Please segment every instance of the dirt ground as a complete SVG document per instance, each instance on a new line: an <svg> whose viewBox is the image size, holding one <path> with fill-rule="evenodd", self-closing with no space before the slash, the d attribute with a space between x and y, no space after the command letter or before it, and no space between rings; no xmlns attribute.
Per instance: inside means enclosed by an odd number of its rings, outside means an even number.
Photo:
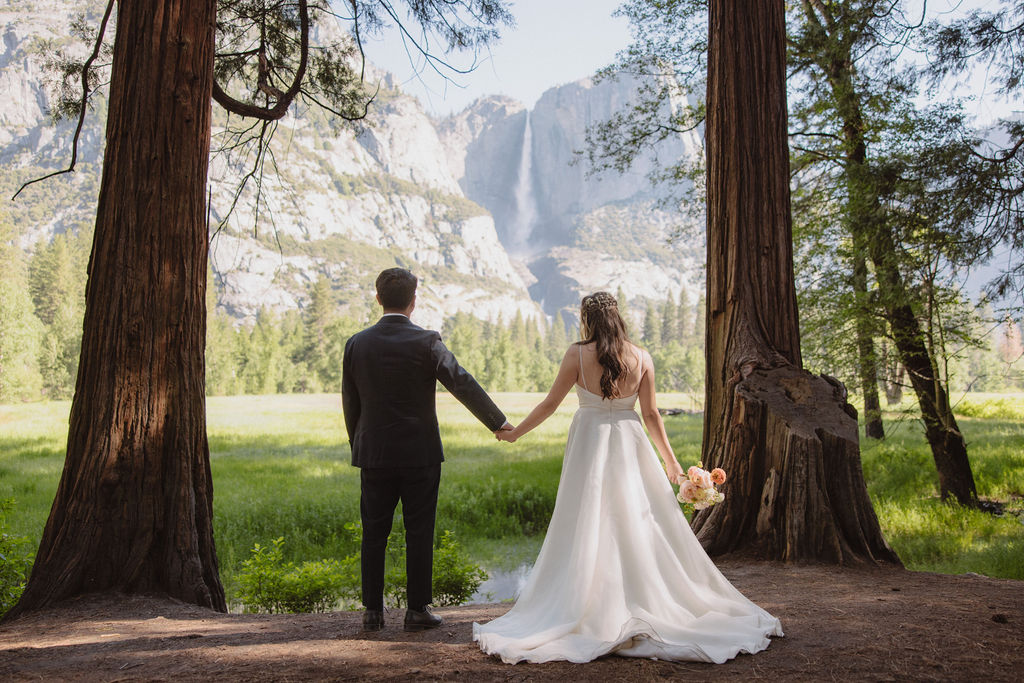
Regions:
<svg viewBox="0 0 1024 683"><path fill-rule="evenodd" d="M402 611L389 611L384 632L368 634L360 632L361 612L342 612L323 615L227 615L155 597L89 596L0 625L0 680L203 680L228 681L383 680L473 680L534 681L604 680L642 681L668 679L713 680L1024 681L1024 582L969 575L950 576L889 569L871 570L726 561L719 566L740 590L782 620L786 636L758 655L742 655L725 664L673 663L610 656L585 665L564 663L507 665L480 652L471 639L471 622L489 620L509 609L507 604L472 605L438 610L447 623L437 631L409 634L401 630Z"/></svg>

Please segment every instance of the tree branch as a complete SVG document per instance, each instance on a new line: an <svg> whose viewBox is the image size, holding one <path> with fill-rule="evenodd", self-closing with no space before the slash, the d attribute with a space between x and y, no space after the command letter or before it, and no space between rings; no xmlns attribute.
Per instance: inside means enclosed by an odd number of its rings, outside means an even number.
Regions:
<svg viewBox="0 0 1024 683"><path fill-rule="evenodd" d="M307 0L298 0L300 24L300 53L299 64L297 68L290 87L284 92L273 106L263 107L236 99L227 94L214 79L213 85L213 99L226 110L241 116L256 118L267 121L277 120L283 117L301 89L308 61L309 19Z"/></svg>
<svg viewBox="0 0 1024 683"><path fill-rule="evenodd" d="M89 81L89 74L92 64L98 56L101 50L106 28L114 5L114 0L108 1L97 35L93 51L82 66L82 95L79 116L72 142L72 153L70 162L67 168L50 173L38 178L25 182L12 197L12 201L16 199L25 188L32 184L63 174L73 172L77 161L78 145L86 114L88 99L90 94Z"/></svg>

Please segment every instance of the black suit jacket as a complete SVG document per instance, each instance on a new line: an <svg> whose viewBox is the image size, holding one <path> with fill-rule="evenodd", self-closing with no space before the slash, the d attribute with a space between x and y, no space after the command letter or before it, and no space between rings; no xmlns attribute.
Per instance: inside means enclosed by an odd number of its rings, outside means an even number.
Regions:
<svg viewBox="0 0 1024 683"><path fill-rule="evenodd" d="M453 354L446 348L437 332L421 328L403 316L387 315L375 325L351 336L344 351L342 392L343 407L354 466L364 468L416 467L438 464L444 460L435 407L436 380L440 382L491 431L496 431L506 422L506 418L471 375L459 365Z"/></svg>

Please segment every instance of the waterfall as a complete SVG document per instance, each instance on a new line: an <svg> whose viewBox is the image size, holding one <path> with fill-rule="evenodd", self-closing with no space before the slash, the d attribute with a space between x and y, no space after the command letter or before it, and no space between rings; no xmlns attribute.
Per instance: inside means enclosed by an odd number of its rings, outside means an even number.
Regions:
<svg viewBox="0 0 1024 683"><path fill-rule="evenodd" d="M508 234L509 246L511 251L519 255L529 251L529 242L537 216L536 201L533 190L532 167L532 134L529 109L527 110L525 120L517 182L514 193L515 205L515 216Z"/></svg>

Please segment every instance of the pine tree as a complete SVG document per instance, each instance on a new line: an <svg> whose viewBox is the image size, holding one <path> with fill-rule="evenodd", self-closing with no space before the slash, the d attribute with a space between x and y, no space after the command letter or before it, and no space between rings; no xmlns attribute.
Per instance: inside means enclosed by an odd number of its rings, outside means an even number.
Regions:
<svg viewBox="0 0 1024 683"><path fill-rule="evenodd" d="M0 205L0 403L6 402L39 399L42 389L42 378L39 371L38 362L43 326L33 313L33 305L28 292L27 279L21 252L13 243L16 231L5 209Z"/></svg>
<svg viewBox="0 0 1024 683"><path fill-rule="evenodd" d="M84 281L82 275L84 271L78 240L66 234L55 235L51 243L38 246L29 262L29 288L37 316L46 327L40 346L39 366L43 379L44 395L57 399L70 398L74 388L81 343Z"/></svg>
<svg viewBox="0 0 1024 683"><path fill-rule="evenodd" d="M662 333L661 320L653 302L648 301L645 313L642 340L645 345L650 351L660 346Z"/></svg>
<svg viewBox="0 0 1024 683"><path fill-rule="evenodd" d="M34 316L30 299L25 288L11 279L0 280L0 403L39 399L43 385L38 362L43 331L41 323Z"/></svg>
<svg viewBox="0 0 1024 683"><path fill-rule="evenodd" d="M554 315L551 325L550 324L547 342L547 355L550 361L554 363L560 363L563 357L569 343L569 336L567 332L565 319L560 311Z"/></svg>
<svg viewBox="0 0 1024 683"><path fill-rule="evenodd" d="M678 332L677 306L670 294L661 305L661 342L663 346L674 342L681 342Z"/></svg>
<svg viewBox="0 0 1024 683"><path fill-rule="evenodd" d="M320 274L310 287L308 293L309 300L303 311L303 319L306 327L305 332L306 347L304 360L308 362L314 362L321 354L327 342L327 329L335 317L335 310L336 306L330 280L327 276Z"/></svg>
<svg viewBox="0 0 1024 683"><path fill-rule="evenodd" d="M685 288L681 288L679 295L677 307L677 337L683 346L688 348L693 345L694 319L694 311L687 292Z"/></svg>

